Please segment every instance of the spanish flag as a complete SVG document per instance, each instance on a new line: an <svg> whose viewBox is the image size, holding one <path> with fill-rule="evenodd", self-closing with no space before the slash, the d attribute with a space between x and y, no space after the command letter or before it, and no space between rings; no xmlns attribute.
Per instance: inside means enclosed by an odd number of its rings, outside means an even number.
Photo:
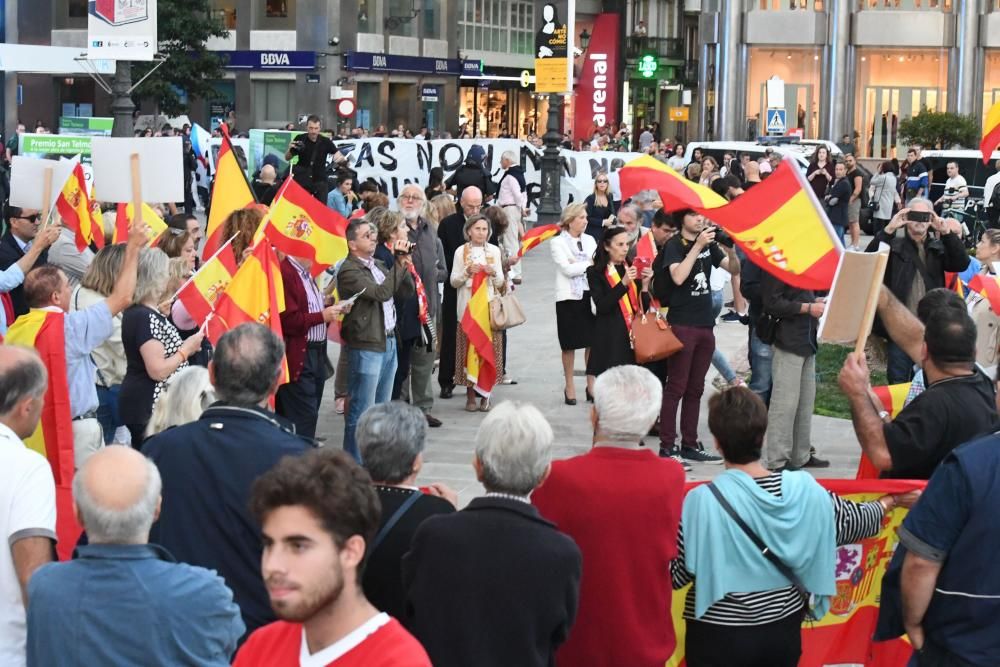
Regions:
<svg viewBox="0 0 1000 667"><path fill-rule="evenodd" d="M225 332L245 323L259 323L269 327L279 338L283 337L280 314L285 308L283 283L278 260L270 244L264 241L257 245L233 276L228 286L217 300L213 314L207 323L207 336L214 346ZM288 382L287 360L284 365L284 381Z"/></svg>
<svg viewBox="0 0 1000 667"><path fill-rule="evenodd" d="M640 237L636 243L635 254L635 258L647 260L651 263L655 258L658 252L656 246L652 233L648 231L644 233L640 232Z"/></svg>
<svg viewBox="0 0 1000 667"><path fill-rule="evenodd" d="M995 102L988 112L984 120L983 135L980 146L981 155L984 164L988 164L994 151L1000 144L1000 102Z"/></svg>
<svg viewBox="0 0 1000 667"><path fill-rule="evenodd" d="M34 433L26 439L25 445L46 457L52 469L56 490L58 553L61 559L69 558L82 531L76 520L72 507L72 481L74 473L74 441L72 428L65 348L64 313L40 309L33 309L15 320L8 331L5 343L35 348L47 370L48 379L40 421Z"/></svg>
<svg viewBox="0 0 1000 667"><path fill-rule="evenodd" d="M205 239L202 257L206 259L212 256L225 240L222 236L224 220L235 210L241 209L256 202L253 192L244 172L237 161L225 123L219 125L223 136L216 164L216 173L212 191L209 215L207 222Z"/></svg>
<svg viewBox="0 0 1000 667"><path fill-rule="evenodd" d="M969 289L979 294L988 299L991 310L996 314L1000 314L1000 278L994 275L977 274L969 281L968 285Z"/></svg>
<svg viewBox="0 0 1000 667"><path fill-rule="evenodd" d="M92 243L98 248L104 248L104 234L103 227L93 219L92 204L88 193L85 176L81 164L77 161L69 175L58 196L56 203L56 207L65 225L75 233L75 239L78 250L82 253Z"/></svg>
<svg viewBox="0 0 1000 667"><path fill-rule="evenodd" d="M641 191L653 189L658 192L662 200L666 211L674 211L689 208L701 211L726 205L728 201L717 194L710 188L689 180L652 156L644 155L629 162L619 171L620 187L623 201L634 196Z"/></svg>
<svg viewBox="0 0 1000 667"><path fill-rule="evenodd" d="M560 227L556 224L550 224L531 228L525 232L522 239L521 246L518 253L519 258L527 252L560 233Z"/></svg>
<svg viewBox="0 0 1000 667"><path fill-rule="evenodd" d="M205 322L219 298L229 285L238 269L238 263L232 248L232 239L230 239L211 257L201 267L177 292L177 297L192 318L200 325Z"/></svg>
<svg viewBox="0 0 1000 667"><path fill-rule="evenodd" d="M703 213L727 232L753 262L783 282L798 288L812 290L830 290L843 248L811 188L807 185L797 164L786 157L770 177L723 207L704 209Z"/></svg>
<svg viewBox="0 0 1000 667"><path fill-rule="evenodd" d="M461 321L461 326L468 339L468 347L466 359L466 371L468 380L472 382L476 392L487 399L496 383L497 375L496 361L493 348L493 336L490 324L490 318L487 276L486 272L478 272L473 278L472 293Z"/></svg>
<svg viewBox="0 0 1000 667"><path fill-rule="evenodd" d="M903 383L899 384L873 387L873 391L883 405L883 409L889 413L891 418L895 418L903 408L912 383ZM875 479L879 477L879 472L864 453L862 453L855 479Z"/></svg>
<svg viewBox="0 0 1000 667"><path fill-rule="evenodd" d="M132 224L134 213L134 204L118 203L116 211L116 221L113 239L114 244L128 242L128 231ZM167 230L167 225L154 209L144 202L142 208L142 220L150 229L148 247L155 247L163 233Z"/></svg>
<svg viewBox="0 0 1000 667"><path fill-rule="evenodd" d="M311 260L311 274L316 276L348 255L348 250L345 236L348 220L320 202L291 178L287 178L272 204L264 226L263 233L277 249L286 254Z"/></svg>

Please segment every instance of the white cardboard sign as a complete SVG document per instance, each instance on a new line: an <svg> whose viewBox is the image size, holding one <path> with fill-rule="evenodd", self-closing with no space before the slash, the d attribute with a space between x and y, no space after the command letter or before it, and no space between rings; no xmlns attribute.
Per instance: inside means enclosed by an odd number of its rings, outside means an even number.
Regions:
<svg viewBox="0 0 1000 667"><path fill-rule="evenodd" d="M11 182L10 205L29 209L42 210L46 208L43 204L44 174L47 169L52 169L52 186L51 199L48 206L50 210L54 209L56 199L76 163L72 160L54 160L29 157L18 155L13 157L12 166Z"/></svg>
<svg viewBox="0 0 1000 667"><path fill-rule="evenodd" d="M91 141L91 161L95 177L95 199L104 202L132 202L131 166L131 156L138 153L140 166L141 195L144 202L162 203L184 201L182 153L182 139L178 137L127 138L93 137Z"/></svg>

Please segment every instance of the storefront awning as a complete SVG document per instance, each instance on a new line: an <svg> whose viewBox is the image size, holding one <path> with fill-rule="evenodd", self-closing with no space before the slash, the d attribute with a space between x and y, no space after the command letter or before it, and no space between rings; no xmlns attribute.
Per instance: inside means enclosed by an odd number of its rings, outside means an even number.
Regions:
<svg viewBox="0 0 1000 667"><path fill-rule="evenodd" d="M20 73L59 74L88 74L95 69L98 74L113 74L115 70L115 60L94 60L88 61L92 68L79 59L85 56L80 48L9 44L0 44L0 71Z"/></svg>

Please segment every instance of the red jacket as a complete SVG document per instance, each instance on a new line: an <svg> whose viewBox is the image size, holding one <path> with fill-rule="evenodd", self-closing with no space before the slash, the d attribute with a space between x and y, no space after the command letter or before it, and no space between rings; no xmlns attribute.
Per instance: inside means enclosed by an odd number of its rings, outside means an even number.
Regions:
<svg viewBox="0 0 1000 667"><path fill-rule="evenodd" d="M280 316L291 382L298 380L304 366L307 344L307 335L310 328L324 322L322 312L310 313L306 291L299 272L286 257L279 263L284 285L285 309Z"/></svg>

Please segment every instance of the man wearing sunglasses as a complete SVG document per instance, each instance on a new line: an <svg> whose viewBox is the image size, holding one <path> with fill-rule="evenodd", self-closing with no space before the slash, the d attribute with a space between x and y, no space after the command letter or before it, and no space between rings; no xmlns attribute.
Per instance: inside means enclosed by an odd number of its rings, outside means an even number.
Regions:
<svg viewBox="0 0 1000 667"><path fill-rule="evenodd" d="M11 306L12 312L5 312L2 329L4 332L15 317L25 314L29 309L24 299L22 283L25 275L33 268L48 263L47 252L50 245L58 238L60 228L56 225L51 226L42 237L36 239L41 225L41 214L38 210L8 206L9 222L7 231L0 239L0 270L5 271L0 276L0 292L9 292L9 302L4 298L4 311ZM15 265L19 268L13 272L9 271Z"/></svg>

